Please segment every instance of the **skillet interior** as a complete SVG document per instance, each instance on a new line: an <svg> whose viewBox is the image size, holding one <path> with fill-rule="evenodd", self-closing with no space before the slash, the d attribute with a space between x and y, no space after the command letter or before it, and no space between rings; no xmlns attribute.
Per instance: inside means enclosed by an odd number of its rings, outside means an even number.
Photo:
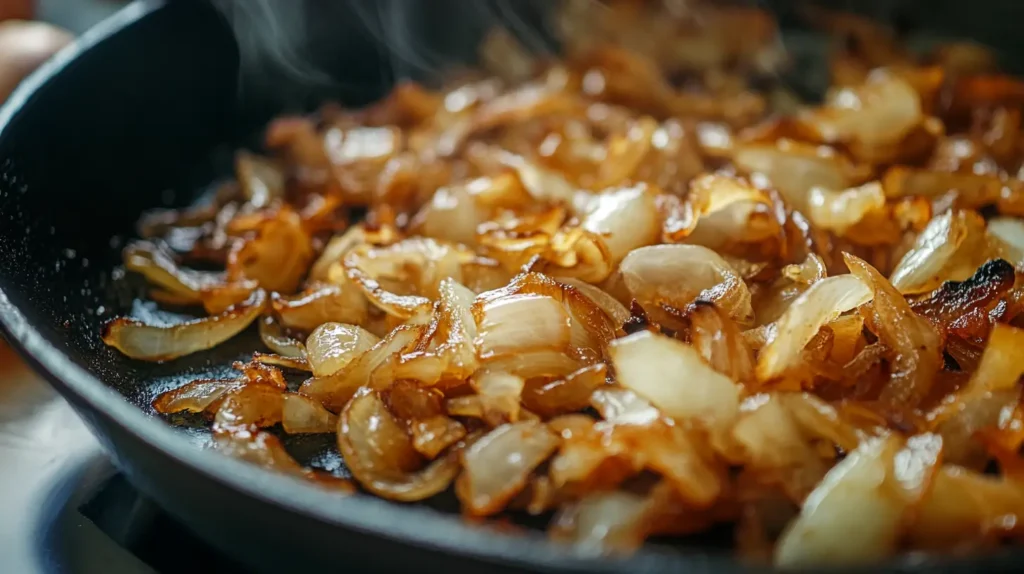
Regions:
<svg viewBox="0 0 1024 574"><path fill-rule="evenodd" d="M98 335L103 320L128 311L144 317L155 309L136 301L139 285L121 280L119 246L130 235L139 213L146 208L187 205L230 166L231 151L280 101L255 101L243 109L236 108L238 52L224 23L203 4L144 2L133 6L36 75L0 113L0 318L11 337L74 403L132 479L169 510L211 540L267 571L295 564L273 551L284 546L311 566L335 564L344 556L374 556L397 563L466 568L467 562L444 563L441 555L420 550L395 550L388 536L429 549L474 554L486 559L544 569L639 571L666 568L737 570L745 568L723 556L694 553L699 541L690 541L690 552L649 548L627 561L597 562L524 536L503 536L427 509L400 507L364 496L340 500L296 483L194 448L207 436L198 426L173 432L154 417L144 417L155 394L191 379L218 375L260 346L252 331L211 352L160 365L130 361L102 345ZM382 92L385 83L369 36L347 35L346 80L342 97L349 102L365 101ZM340 463L327 441L315 437L289 441L288 446L302 461L337 470ZM942 562L943 569L998 569L1013 564L993 555L982 562ZM285 96L293 105L321 97L317 89L302 89ZM104 389L99 380L126 399L126 403Z"/></svg>

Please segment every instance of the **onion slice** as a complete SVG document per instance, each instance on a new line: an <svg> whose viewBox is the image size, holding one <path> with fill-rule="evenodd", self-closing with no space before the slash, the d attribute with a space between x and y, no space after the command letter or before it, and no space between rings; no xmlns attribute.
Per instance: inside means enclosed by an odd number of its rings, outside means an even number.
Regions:
<svg viewBox="0 0 1024 574"><path fill-rule="evenodd" d="M282 414L282 425L285 431L290 434L315 433L327 433L334 432L337 427L337 416L329 412L319 403L305 396L294 393L285 393L283 397Z"/></svg>
<svg viewBox="0 0 1024 574"><path fill-rule="evenodd" d="M740 388L732 380L711 368L695 349L676 340L646 331L642 331L612 342L610 355L619 383L651 401L662 412L680 422L697 421L716 431L723 431L732 424L738 413Z"/></svg>
<svg viewBox="0 0 1024 574"><path fill-rule="evenodd" d="M747 327L754 321L750 290L733 268L717 253L704 247L693 245L656 245L633 250L623 261L620 268L626 286L630 293L658 323L679 327L671 316L660 310L662 304L681 310L697 299L713 302L727 312L732 319Z"/></svg>
<svg viewBox="0 0 1024 574"><path fill-rule="evenodd" d="M862 280L853 275L840 275L819 280L796 299L777 322L775 336L760 353L757 365L757 376L760 381L765 382L781 376L800 363L805 346L818 332L820 328L840 315L872 300L872 291Z"/></svg>
<svg viewBox="0 0 1024 574"><path fill-rule="evenodd" d="M341 414L337 435L339 448L353 476L363 488L379 496L401 502L413 502L431 497L447 489L459 470L458 458L452 452L426 466L403 427L376 393L364 391L352 399Z"/></svg>
<svg viewBox="0 0 1024 574"><path fill-rule="evenodd" d="M786 568L828 563L836 565L851 565L872 563L892 555L897 549L905 522L911 511L926 495L939 461L942 441L935 435L919 435L906 441L896 436L868 440L835 466L808 497L798 518L788 526L776 548L775 565Z"/></svg>
<svg viewBox="0 0 1024 574"><path fill-rule="evenodd" d="M333 412L340 412L352 396L363 386L367 384L373 371L387 360L390 356L410 350L418 342L425 332L425 328L418 326L403 326L395 329L372 347L351 360L345 367L329 375L308 379L299 389L300 393L319 400L327 408Z"/></svg>
<svg viewBox="0 0 1024 574"><path fill-rule="evenodd" d="M265 291L255 290L246 301L230 308L219 315L197 319L170 326L151 325L138 320L123 317L112 320L104 326L103 341L130 358L156 362L170 360L212 348L233 337L245 329L262 313L267 301Z"/></svg>
<svg viewBox="0 0 1024 574"><path fill-rule="evenodd" d="M559 445L559 438L542 423L535 421L522 421L515 423L502 425L482 437L463 453L464 472L456 482L456 493L462 503L464 511L473 516L487 516L500 511L510 499L523 489L531 472L551 455Z"/></svg>

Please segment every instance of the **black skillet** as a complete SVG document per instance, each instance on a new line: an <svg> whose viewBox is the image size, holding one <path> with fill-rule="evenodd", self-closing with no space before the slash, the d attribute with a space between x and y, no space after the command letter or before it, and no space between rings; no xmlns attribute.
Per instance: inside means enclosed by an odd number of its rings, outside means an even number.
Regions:
<svg viewBox="0 0 1024 574"><path fill-rule="evenodd" d="M389 79L381 73L379 35L365 32L365 20L338 2L308 2L324 10L314 17L335 41L333 51L316 50L321 63L343 71L342 81L294 84L295 76L249 75L246 89L278 83L285 88L261 99L238 98L239 52L228 25L208 4L181 0L136 2L92 31L30 78L0 110L0 320L9 342L70 401L131 481L199 535L257 570L269 572L318 571L605 571L612 572L695 571L735 572L752 570L700 541L673 547L652 545L628 558L599 558L549 543L536 531L511 532L467 523L445 508L397 505L362 494L344 498L202 449L203 431L173 426L153 415L148 405L154 394L188 379L217 373L258 346L255 336L243 336L209 354L158 365L130 361L104 347L98 337L103 320L120 313L153 314L153 309L135 304L132 283L118 279L119 248L143 209L191 203L202 186L221 175L225 154L283 102L298 106L331 94L356 104L382 94ZM905 559L885 565L885 571L1015 571L1024 553L1011 551L972 559ZM455 41L439 27L452 14L462 17L476 4L453 1L407 2L421 10L408 24L457 50L468 50L465 33ZM330 468L339 462L323 442L305 440L287 445L299 458ZM363 10L376 4L352 0Z"/></svg>

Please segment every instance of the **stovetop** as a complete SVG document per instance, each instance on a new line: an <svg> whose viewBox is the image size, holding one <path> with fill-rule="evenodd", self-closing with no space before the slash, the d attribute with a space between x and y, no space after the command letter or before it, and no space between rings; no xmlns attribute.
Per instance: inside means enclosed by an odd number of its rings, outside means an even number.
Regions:
<svg viewBox="0 0 1024 574"><path fill-rule="evenodd" d="M24 574L129 574L215 571L221 574L241 574L245 570L206 545L156 507L117 473L71 407L14 356L14 352L0 343L0 445L0 571Z"/></svg>

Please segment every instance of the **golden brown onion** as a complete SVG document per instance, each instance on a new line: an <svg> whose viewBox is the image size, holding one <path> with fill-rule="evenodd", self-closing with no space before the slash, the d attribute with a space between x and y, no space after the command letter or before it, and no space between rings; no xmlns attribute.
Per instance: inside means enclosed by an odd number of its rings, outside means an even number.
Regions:
<svg viewBox="0 0 1024 574"><path fill-rule="evenodd" d="M730 426L738 413L740 389L736 383L711 368L693 348L670 338L643 331L615 341L611 346L610 355L619 383L651 401L659 410L678 421L697 421L716 431L721 431Z"/></svg>
<svg viewBox="0 0 1024 574"><path fill-rule="evenodd" d="M659 307L664 304L676 309L684 309L696 299L715 303L741 325L750 325L753 320L750 291L732 267L719 255L710 249L693 245L657 245L634 250L623 261L620 269L625 283L630 293L657 322L670 325L673 321Z"/></svg>
<svg viewBox="0 0 1024 574"><path fill-rule="evenodd" d="M339 448L352 475L364 489L391 500L411 502L425 499L445 490L454 479L459 469L458 459L453 452L425 466L422 458L414 448L411 439L397 419L390 413L382 400L374 392L363 392L351 400L342 412L337 435Z"/></svg>
<svg viewBox="0 0 1024 574"><path fill-rule="evenodd" d="M248 327L263 311L267 298L263 290L255 290L246 301L230 308L220 315L197 319L169 326L147 324L138 320L126 318L117 318L105 324L102 339L106 343L130 358L151 361L169 360L212 348L233 337Z"/></svg>
<svg viewBox="0 0 1024 574"><path fill-rule="evenodd" d="M508 501L524 487L530 473L553 453L559 443L559 438L543 424L536 421L523 421L500 426L478 440L462 454L464 471L457 481L456 490L465 512L475 516L486 516L500 511Z"/></svg>
<svg viewBox="0 0 1024 574"><path fill-rule="evenodd" d="M365 353L380 341L378 337L358 326L339 323L324 323L315 329L310 335L306 342L306 347L310 364L315 377L323 377L331 375L339 371L346 366L353 360Z"/></svg>
<svg viewBox="0 0 1024 574"><path fill-rule="evenodd" d="M757 367L758 379L763 382L782 376L786 371L799 365L804 348L825 324L841 315L871 300L873 291L855 275L842 275L823 279L813 284L792 303L776 324L775 335L760 352Z"/></svg>

